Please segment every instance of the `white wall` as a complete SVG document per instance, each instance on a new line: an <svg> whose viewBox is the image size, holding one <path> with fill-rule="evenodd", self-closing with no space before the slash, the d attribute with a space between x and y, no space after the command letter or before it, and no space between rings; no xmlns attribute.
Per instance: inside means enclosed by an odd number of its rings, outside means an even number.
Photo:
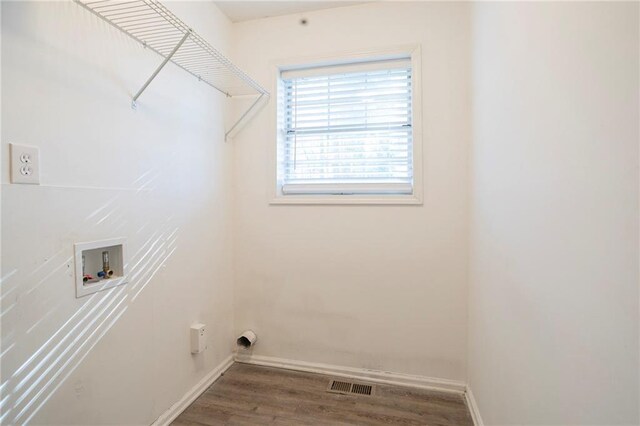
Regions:
<svg viewBox="0 0 640 426"><path fill-rule="evenodd" d="M2 161L7 161L9 141L39 146L41 152L41 186L11 185L4 163L2 178L2 383L3 401L5 423L79 424L149 424L230 354L234 343L232 334L231 145L223 143L222 95L170 64L140 97L138 112L130 108L130 98L160 62L159 58L72 2L2 2ZM130 284L80 299L75 298L72 257L74 242L127 236L130 268ZM223 51L228 47L230 24L212 3L171 3L169 7ZM199 356L190 355L188 327L194 320L208 323L208 350Z"/></svg>
<svg viewBox="0 0 640 426"><path fill-rule="evenodd" d="M468 220L468 149L470 134L470 5L462 3L427 3L383 2L307 13L308 26L299 25L300 14L237 23L233 27L235 62L275 95L275 62L279 59L311 60L326 55L419 43L422 47L424 182L424 206L331 206L269 205L271 189L275 184L271 161L275 145L273 96L269 104L235 139L235 192L236 331L252 327L260 337L253 355L405 373L464 381L466 364Z"/></svg>
<svg viewBox="0 0 640 426"><path fill-rule="evenodd" d="M638 253L638 141L639 9L637 3L483 3L475 5L473 19L473 61L474 73L472 191L472 233L470 273L469 381L486 425L588 425L638 424Z"/></svg>

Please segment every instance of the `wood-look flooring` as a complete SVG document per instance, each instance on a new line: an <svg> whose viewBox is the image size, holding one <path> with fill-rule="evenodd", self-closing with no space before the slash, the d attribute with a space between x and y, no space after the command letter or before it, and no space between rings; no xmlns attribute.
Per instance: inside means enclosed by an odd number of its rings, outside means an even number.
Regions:
<svg viewBox="0 0 640 426"><path fill-rule="evenodd" d="M418 389L376 384L376 391L374 396L336 394L326 392L331 376L236 363L173 422L174 426L228 425L418 425L441 426L474 426L462 395Z"/></svg>

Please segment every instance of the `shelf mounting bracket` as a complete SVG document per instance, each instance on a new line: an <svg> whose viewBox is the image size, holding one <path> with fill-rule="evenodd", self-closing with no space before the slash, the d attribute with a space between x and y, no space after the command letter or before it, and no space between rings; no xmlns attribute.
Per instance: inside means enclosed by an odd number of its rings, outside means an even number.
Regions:
<svg viewBox="0 0 640 426"><path fill-rule="evenodd" d="M184 35L183 37L177 44L169 54L165 57L163 61L134 96L131 105L133 109L137 109L137 100L143 92L158 74L171 59L178 50L189 37L193 33L190 28Z"/></svg>
<svg viewBox="0 0 640 426"><path fill-rule="evenodd" d="M251 116L251 113L257 111L269 98L268 93L261 92L258 97L252 104L240 117L233 125L225 134L225 142L231 134L232 136L243 127Z"/></svg>

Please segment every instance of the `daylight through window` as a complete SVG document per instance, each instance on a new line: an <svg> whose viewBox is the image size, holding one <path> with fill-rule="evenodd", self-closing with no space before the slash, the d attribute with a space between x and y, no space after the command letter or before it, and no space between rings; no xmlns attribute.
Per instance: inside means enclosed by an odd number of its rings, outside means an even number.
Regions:
<svg viewBox="0 0 640 426"><path fill-rule="evenodd" d="M411 194L413 190L412 72L410 59L404 60L382 61L334 67L328 67L282 72L281 91L283 104L281 133L282 137L279 170L282 194Z"/></svg>

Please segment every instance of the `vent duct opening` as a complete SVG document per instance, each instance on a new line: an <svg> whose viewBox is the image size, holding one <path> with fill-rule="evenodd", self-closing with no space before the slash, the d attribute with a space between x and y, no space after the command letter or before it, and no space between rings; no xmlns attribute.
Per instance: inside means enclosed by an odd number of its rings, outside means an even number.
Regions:
<svg viewBox="0 0 640 426"><path fill-rule="evenodd" d="M247 349L251 347L256 343L257 339L257 335L252 330L248 330L243 333L237 338L237 346L243 349Z"/></svg>

